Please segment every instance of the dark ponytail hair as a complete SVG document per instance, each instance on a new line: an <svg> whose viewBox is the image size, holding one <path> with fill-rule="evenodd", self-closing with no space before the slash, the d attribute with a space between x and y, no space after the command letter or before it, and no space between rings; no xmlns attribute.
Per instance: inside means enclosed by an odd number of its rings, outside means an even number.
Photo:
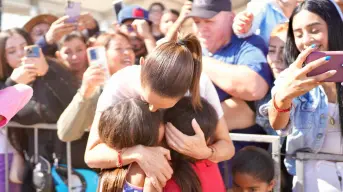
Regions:
<svg viewBox="0 0 343 192"><path fill-rule="evenodd" d="M164 117L164 121L172 123L180 131L184 134L191 136L195 134L191 121L195 118L202 130L207 141L211 142L213 136L218 122L218 117L216 111L205 99L199 98L202 105L202 109L194 109L192 102L192 98L188 97L184 97L173 107L166 110ZM197 160L179 153L171 149L172 167L174 171L173 178L177 184L180 188L182 192L201 192L202 190L200 181L197 175L190 164L193 163Z"/></svg>
<svg viewBox="0 0 343 192"><path fill-rule="evenodd" d="M102 142L111 147L118 149L131 147L137 145L154 146L158 145L159 127L162 121L161 112L150 112L148 104L138 99L126 99L128 100L123 100L110 107L102 113L99 123L99 137ZM121 168L103 170L100 174L98 192L102 187L101 191L104 192L122 191L126 175L128 171L128 165Z"/></svg>
<svg viewBox="0 0 343 192"><path fill-rule="evenodd" d="M192 98L192 104L194 108L201 108L200 95L200 86L199 86L202 69L202 57L201 46L197 38L194 35L190 34L180 39L177 42L173 41L164 43L155 48L153 52L149 54L144 65L141 68L141 81L143 87L149 87L153 91L161 96L165 96L170 98L183 97L187 91L190 91Z"/></svg>
<svg viewBox="0 0 343 192"><path fill-rule="evenodd" d="M288 31L286 43L284 51L285 59L286 63L288 66L294 62L300 53L296 46L294 37L293 28L292 24L294 16L304 9L315 14L321 17L326 23L328 27L328 51L343 51L343 40L342 36L343 32L343 22L341 17L337 9L333 3L329 0L306 0L298 5L293 12L290 18ZM336 83L337 94L337 98L339 106L339 112L342 135L343 137L343 88L341 83Z"/></svg>

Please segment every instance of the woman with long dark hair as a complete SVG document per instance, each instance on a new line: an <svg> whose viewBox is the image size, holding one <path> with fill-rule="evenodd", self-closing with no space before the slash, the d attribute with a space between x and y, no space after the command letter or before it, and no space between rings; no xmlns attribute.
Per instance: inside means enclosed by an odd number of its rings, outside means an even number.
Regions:
<svg viewBox="0 0 343 192"><path fill-rule="evenodd" d="M26 106L15 115L12 120L21 124L30 125L40 123L56 123L60 115L72 99L77 90L77 86L71 73L70 73L58 63L46 58L40 49L39 57L26 57L25 51L25 47L33 44L28 33L18 28L3 30L0 34L0 89L18 84L25 84L31 86L33 90L33 96ZM11 144L10 151L13 155L13 162L19 163L10 170L13 177L9 179L17 183L23 183L22 188L26 191L32 191L32 170L23 173L24 165L23 161L24 157L34 156L33 130L26 129L9 128L8 138ZM39 132L39 155L52 161L52 154L59 146L64 145L58 139L54 131L43 130ZM30 169L33 167L25 167Z"/></svg>
<svg viewBox="0 0 343 192"><path fill-rule="evenodd" d="M315 51L343 51L343 28L342 15L338 7L333 1L327 0L304 0L294 11L290 19L288 33L285 50L285 59L289 68L284 71L276 81L272 93L271 107L269 109L269 119L274 129L282 129L280 133L288 135L287 140L286 157L285 164L290 174L296 175L295 162L295 158L291 157L298 151L305 151L313 153L343 154L343 106L342 102L343 94L343 88L341 83L325 82L325 79L335 74L336 70L331 70L322 74L312 77L308 77L307 74L320 65L324 65L330 61L331 56L325 56L312 62L305 64L304 63L308 55ZM320 191L341 191L342 181L342 169L340 169L341 163L332 161L309 160L305 162L304 176L305 180L305 191L311 192ZM293 189L297 190L297 178L294 176L293 185Z"/></svg>

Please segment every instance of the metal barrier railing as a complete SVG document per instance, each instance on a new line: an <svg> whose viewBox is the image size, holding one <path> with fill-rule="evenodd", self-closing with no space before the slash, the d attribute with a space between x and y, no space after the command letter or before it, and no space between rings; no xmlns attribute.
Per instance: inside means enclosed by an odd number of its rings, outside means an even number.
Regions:
<svg viewBox="0 0 343 192"><path fill-rule="evenodd" d="M274 161L274 165L275 173L276 184L273 190L275 192L280 192L281 182L281 175L280 148L280 137L278 136L264 135L248 134L244 134L230 133L230 136L233 141L238 141L253 142L270 143L272 146L272 157Z"/></svg>
<svg viewBox="0 0 343 192"><path fill-rule="evenodd" d="M38 129L53 130L57 130L57 128L56 124L42 124L26 125L22 125L18 123L12 122L10 122L5 128L5 132L6 136L8 132L8 127L19 128L23 128L34 129L34 161L37 162L39 156L38 145ZM70 142L66 142L67 160L67 166L68 186L68 191L72 191L71 184L72 167L71 164L71 147ZM7 153L8 146L5 146L6 151L5 154L5 192L9 192L9 174L8 155L8 151ZM4 143L7 145L7 142Z"/></svg>
<svg viewBox="0 0 343 192"><path fill-rule="evenodd" d="M275 165L275 174L276 184L274 188L274 192L279 192L281 184L280 169L280 137L278 136L261 135L249 134L242 134L230 133L230 136L233 141L259 142L266 143L270 143L272 146L272 155ZM39 153L38 148L38 129L53 130L57 130L56 124L45 124L23 125L14 122L10 122L5 128L6 136L8 131L8 127L19 128L23 128L34 129L34 160L37 161ZM71 180L72 171L71 162L72 162L71 157L71 146L70 142L67 142L66 147L67 153L68 187L68 191L72 191L70 186ZM5 155L5 173L6 177L5 184L5 192L9 192L9 177L8 179L9 173L8 156L7 150ZM6 150L8 146L5 146Z"/></svg>
<svg viewBox="0 0 343 192"><path fill-rule="evenodd" d="M305 191L304 180L304 161L311 160L319 160L334 161L343 162L343 155L325 154L320 154L301 152L297 152L296 155L296 170L297 182L295 186L295 191L299 192L303 192Z"/></svg>

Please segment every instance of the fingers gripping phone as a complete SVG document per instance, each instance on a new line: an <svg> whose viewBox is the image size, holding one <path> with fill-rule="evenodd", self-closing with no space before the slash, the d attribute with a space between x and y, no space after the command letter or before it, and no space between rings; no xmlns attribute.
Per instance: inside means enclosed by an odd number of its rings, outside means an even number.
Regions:
<svg viewBox="0 0 343 192"><path fill-rule="evenodd" d="M31 46L27 46L24 48L25 54L26 57L35 58L39 58L40 56L40 49L37 45L33 45Z"/></svg>
<svg viewBox="0 0 343 192"><path fill-rule="evenodd" d="M109 78L109 74L107 60L106 51L105 47L101 46L97 46L95 47L91 47L87 49L87 53L89 64L90 65L101 65L107 70L106 73L108 74L106 74Z"/></svg>
<svg viewBox="0 0 343 192"><path fill-rule="evenodd" d="M328 62L328 63L322 65L314 69L306 75L309 77L318 75L326 72L332 70L337 70L336 74L324 80L324 82L343 82L343 51L328 51L326 52L312 52L307 58L304 64L306 65L306 64L326 56L331 56L331 58Z"/></svg>
<svg viewBox="0 0 343 192"><path fill-rule="evenodd" d="M118 15L123 6L123 0L117 0L113 1L113 7L116 18L118 18Z"/></svg>
<svg viewBox="0 0 343 192"><path fill-rule="evenodd" d="M80 15L81 11L81 2L77 2L69 0L67 1L67 5L65 11L65 15L68 15L69 17L66 22L71 23L77 23L77 20Z"/></svg>

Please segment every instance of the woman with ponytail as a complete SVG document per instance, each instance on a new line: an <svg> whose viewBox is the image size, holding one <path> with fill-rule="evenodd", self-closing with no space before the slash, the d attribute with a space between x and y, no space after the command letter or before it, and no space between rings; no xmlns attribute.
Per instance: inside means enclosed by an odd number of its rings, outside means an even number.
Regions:
<svg viewBox="0 0 343 192"><path fill-rule="evenodd" d="M290 18L288 32L285 49L285 60L289 68L282 72L276 80L272 93L271 107L269 109L269 119L272 126L276 130L281 129L281 133L288 135L287 142L285 165L291 175L296 175L295 157L293 158L297 151L306 151L312 153L322 153L343 155L343 106L342 102L343 94L343 83L325 82L325 80L335 74L337 70L330 70L322 74L312 77L306 75L318 66L329 64L331 57L325 55L321 58L310 63L304 64L307 57L311 52L318 51L343 51L343 29L342 14L334 2L329 0L305 0L297 6ZM315 160L310 160L304 162L304 182L305 192L330 191L342 191L342 162ZM303 191L298 188L297 177L293 177L293 191Z"/></svg>
<svg viewBox="0 0 343 192"><path fill-rule="evenodd" d="M160 109L167 109L172 107L186 94L191 96L193 109L201 109L200 97L203 97L215 108L218 115L218 121L213 144L208 146L201 131L197 132L194 136L188 136L183 134L170 124L167 125L166 132L166 137L169 145L173 149L181 153L196 159L208 159L214 162L218 162L229 159L233 156L234 152L233 145L228 133L227 125L223 117L223 112L215 89L208 77L202 74L202 66L201 47L199 42L194 35L189 35L175 42L167 42L155 48L155 50L147 56L146 60L141 57L140 66L131 66L124 69L113 75L105 87L103 92L99 99L97 108L87 145L85 156L85 161L90 167L97 168L112 168L116 167L120 164L125 165L135 162L141 167L156 189L160 191L162 188L171 177L173 171L168 162L170 159L170 154L169 150L159 147L146 147L139 145L123 149L120 153L115 148L107 145L100 141L98 133L99 120L103 111L122 99L129 98L138 98L148 103L150 111L154 112ZM193 127L199 127L195 120L192 124Z"/></svg>

